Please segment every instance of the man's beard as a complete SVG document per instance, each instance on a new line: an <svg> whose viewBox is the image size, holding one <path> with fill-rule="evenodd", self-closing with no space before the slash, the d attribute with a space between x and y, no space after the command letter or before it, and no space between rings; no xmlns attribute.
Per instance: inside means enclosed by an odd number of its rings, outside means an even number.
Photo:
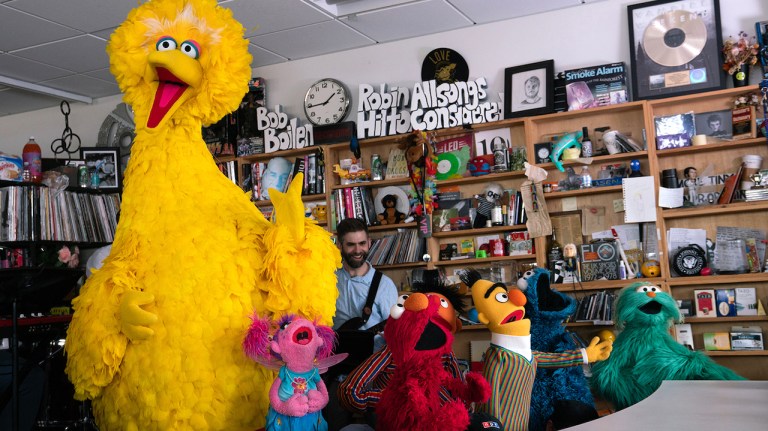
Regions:
<svg viewBox="0 0 768 431"><path fill-rule="evenodd" d="M360 268L366 261L368 254L367 252L362 253L361 257L359 259L350 254L342 252L341 254L344 261L350 268L355 269Z"/></svg>

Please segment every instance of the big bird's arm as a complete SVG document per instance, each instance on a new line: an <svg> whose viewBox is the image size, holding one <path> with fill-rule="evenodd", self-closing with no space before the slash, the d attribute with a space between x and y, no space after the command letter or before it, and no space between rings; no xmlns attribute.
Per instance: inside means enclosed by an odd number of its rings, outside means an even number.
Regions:
<svg viewBox="0 0 768 431"><path fill-rule="evenodd" d="M341 264L340 252L330 239L331 234L304 215L304 205L301 199L303 180L303 174L297 174L284 194L272 188L269 193L275 210L275 222L259 240L263 242L259 248L263 256L263 265L259 270L267 283L257 287L265 297L266 311L277 314L294 313L319 319L320 323L330 326L335 310L335 302L338 295L335 271Z"/></svg>

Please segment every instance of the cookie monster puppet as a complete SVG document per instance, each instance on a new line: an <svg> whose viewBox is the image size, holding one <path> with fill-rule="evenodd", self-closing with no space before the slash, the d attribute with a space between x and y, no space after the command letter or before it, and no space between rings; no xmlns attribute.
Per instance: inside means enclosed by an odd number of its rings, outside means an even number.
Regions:
<svg viewBox="0 0 768 431"><path fill-rule="evenodd" d="M716 363L701 352L692 351L680 344L670 335L669 330L673 323L681 323L682 319L674 298L659 287L647 282L637 282L627 286L620 291L615 306L615 322L617 329L621 330L614 343L614 350L609 359L593 366L591 383L597 394L613 403L614 407L619 410L633 405L646 398L659 388L663 380L744 380L731 370Z"/></svg>
<svg viewBox="0 0 768 431"><path fill-rule="evenodd" d="M572 351L579 348L563 325L564 320L576 310L577 300L550 287L550 272L544 269L538 268L526 272L518 281L517 285L524 293L527 299L525 306L526 314L531 323L531 347L534 351L549 352L563 352ZM545 430L548 418L553 414L557 400L576 400L594 408L594 402L587 380L581 367L555 368L545 368L541 367L537 369L531 395L529 431Z"/></svg>

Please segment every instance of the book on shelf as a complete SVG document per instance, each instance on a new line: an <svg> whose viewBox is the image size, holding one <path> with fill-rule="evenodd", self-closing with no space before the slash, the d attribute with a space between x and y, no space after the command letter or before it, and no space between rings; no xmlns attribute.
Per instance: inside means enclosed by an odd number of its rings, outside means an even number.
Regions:
<svg viewBox="0 0 768 431"><path fill-rule="evenodd" d="M727 317L736 316L735 289L715 289L715 304L717 315L717 317Z"/></svg>
<svg viewBox="0 0 768 431"><path fill-rule="evenodd" d="M719 204L727 204L732 202L734 197L735 192L737 187L740 183L742 174L744 169L744 166L742 162L735 174L729 177L726 180L717 202Z"/></svg>
<svg viewBox="0 0 768 431"><path fill-rule="evenodd" d="M691 350L695 350L694 346L693 335L692 329L690 324L686 323L679 324L674 324L674 334L676 341L682 345L687 347Z"/></svg>
<svg viewBox="0 0 768 431"><path fill-rule="evenodd" d="M703 337L705 350L710 351L727 351L731 350L730 339L730 334L727 332L704 332Z"/></svg>
<svg viewBox="0 0 768 431"><path fill-rule="evenodd" d="M757 299L755 287L742 287L740 288L735 288L735 301L736 315L741 316L753 316L757 315Z"/></svg>
<svg viewBox="0 0 768 431"><path fill-rule="evenodd" d="M758 326L732 326L730 332L731 350L764 350L763 336L761 328Z"/></svg>
<svg viewBox="0 0 768 431"><path fill-rule="evenodd" d="M711 317L717 317L717 313L715 309L715 289L696 289L694 292L694 300L696 313L696 317L710 318Z"/></svg>

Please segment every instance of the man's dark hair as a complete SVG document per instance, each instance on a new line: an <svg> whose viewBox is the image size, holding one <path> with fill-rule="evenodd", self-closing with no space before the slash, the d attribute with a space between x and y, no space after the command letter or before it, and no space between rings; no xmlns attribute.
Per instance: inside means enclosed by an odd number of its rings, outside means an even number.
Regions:
<svg viewBox="0 0 768 431"><path fill-rule="evenodd" d="M364 231L367 236L368 232L367 226L362 220L355 218L346 218L340 222L337 226L337 236L340 242L346 234L354 232Z"/></svg>
<svg viewBox="0 0 768 431"><path fill-rule="evenodd" d="M715 114L711 114L707 119L707 122L710 123L714 121L721 121L721 119L719 115Z"/></svg>

